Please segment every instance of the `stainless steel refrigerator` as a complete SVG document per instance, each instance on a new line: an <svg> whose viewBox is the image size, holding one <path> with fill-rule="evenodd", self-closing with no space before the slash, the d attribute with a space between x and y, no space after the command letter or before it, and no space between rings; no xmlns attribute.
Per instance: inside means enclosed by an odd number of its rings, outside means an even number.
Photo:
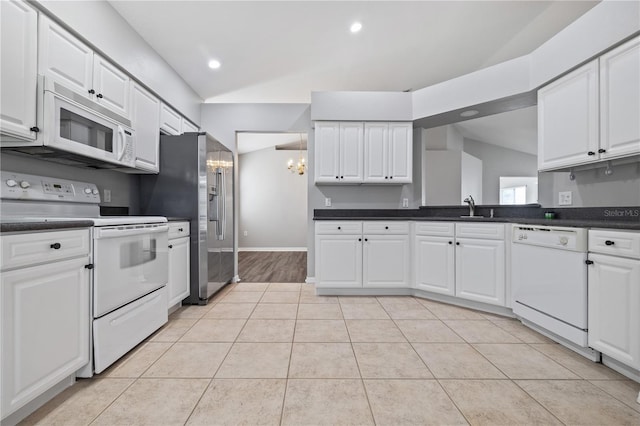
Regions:
<svg viewBox="0 0 640 426"><path fill-rule="evenodd" d="M209 297L233 279L234 272L233 215L234 175L233 170L234 166L232 153L220 143L205 133L186 133L176 136L160 135L160 174L140 176L140 208L142 214L184 218L190 220L190 296L183 301L187 304L206 304Z"/></svg>

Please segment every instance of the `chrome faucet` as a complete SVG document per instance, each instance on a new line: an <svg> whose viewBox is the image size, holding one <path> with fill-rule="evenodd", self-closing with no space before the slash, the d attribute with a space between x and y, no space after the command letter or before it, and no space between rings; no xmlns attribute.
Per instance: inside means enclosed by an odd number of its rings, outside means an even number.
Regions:
<svg viewBox="0 0 640 426"><path fill-rule="evenodd" d="M475 202L472 196L470 195L462 201L469 204L470 214L469 214L472 218L475 214Z"/></svg>

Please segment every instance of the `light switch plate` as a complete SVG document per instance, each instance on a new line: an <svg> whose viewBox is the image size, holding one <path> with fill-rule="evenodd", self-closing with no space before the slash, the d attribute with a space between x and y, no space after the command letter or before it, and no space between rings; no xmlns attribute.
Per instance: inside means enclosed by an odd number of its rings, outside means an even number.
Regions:
<svg viewBox="0 0 640 426"><path fill-rule="evenodd" d="M570 191L565 191L563 192L559 192L558 195L558 205L572 205L572 192Z"/></svg>
<svg viewBox="0 0 640 426"><path fill-rule="evenodd" d="M332 203L331 202L331 198L325 198L325 207L331 207Z"/></svg>
<svg viewBox="0 0 640 426"><path fill-rule="evenodd" d="M409 202L408 198L403 198L402 201L402 207L404 208L408 208L409 206Z"/></svg>
<svg viewBox="0 0 640 426"><path fill-rule="evenodd" d="M111 202L111 190L107 189L104 189L103 194L104 192L104 202L107 203Z"/></svg>

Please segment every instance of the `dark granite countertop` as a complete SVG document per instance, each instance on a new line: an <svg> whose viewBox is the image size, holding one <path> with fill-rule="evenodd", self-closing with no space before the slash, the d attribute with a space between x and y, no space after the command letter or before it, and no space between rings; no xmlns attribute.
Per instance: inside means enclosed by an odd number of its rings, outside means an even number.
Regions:
<svg viewBox="0 0 640 426"><path fill-rule="evenodd" d="M167 217L167 220L170 222L190 222L191 219L190 218L182 217Z"/></svg>
<svg viewBox="0 0 640 426"><path fill-rule="evenodd" d="M39 230L52 230L72 228L87 228L93 226L93 221L87 220L67 220L63 221L55 220L49 221L20 222L6 221L0 222L0 233L13 232L38 231Z"/></svg>
<svg viewBox="0 0 640 426"><path fill-rule="evenodd" d="M487 206L482 206L476 210L477 214L485 216L470 218L468 208L455 206L443 208L397 209L314 209L314 220L349 220L370 221L383 220L390 221L401 220L424 221L486 222L505 223L592 228L606 228L636 230L640 230L640 216L636 216L640 212L640 208L636 207L549 209L536 205L518 207L509 207L493 206L494 217L489 217L491 209ZM557 216L553 219L544 219L544 212L553 211Z"/></svg>

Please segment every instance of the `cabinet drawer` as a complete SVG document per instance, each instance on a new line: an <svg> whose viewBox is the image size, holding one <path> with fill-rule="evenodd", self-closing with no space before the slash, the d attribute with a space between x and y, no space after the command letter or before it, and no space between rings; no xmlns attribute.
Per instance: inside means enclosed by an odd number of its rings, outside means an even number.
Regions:
<svg viewBox="0 0 640 426"><path fill-rule="evenodd" d="M169 240L177 238L185 237L190 235L190 228L189 230L190 223L185 221L186 222L173 222L169 223L168 238Z"/></svg>
<svg viewBox="0 0 640 426"><path fill-rule="evenodd" d="M1 269L3 270L28 265L32 265L85 255L90 253L89 229L81 229L83 230L42 232L36 233L24 233L0 236L2 251L2 258Z"/></svg>
<svg viewBox="0 0 640 426"><path fill-rule="evenodd" d="M358 221L323 221L319 222L316 222L316 234L362 234L362 222Z"/></svg>
<svg viewBox="0 0 640 426"><path fill-rule="evenodd" d="M456 223L456 237L491 239L499 240L504 239L505 233L505 224L473 223Z"/></svg>
<svg viewBox="0 0 640 426"><path fill-rule="evenodd" d="M387 234L409 234L409 222L405 221L373 221L371 222L363 222L363 233L371 235L372 234L376 234L380 235Z"/></svg>
<svg viewBox="0 0 640 426"><path fill-rule="evenodd" d="M588 248L589 252L594 252L632 258L640 259L640 232L603 230L589 230L588 243Z"/></svg>
<svg viewBox="0 0 640 426"><path fill-rule="evenodd" d="M415 222L414 228L416 235L423 235L446 236L453 236L455 228L455 223L451 222Z"/></svg>

